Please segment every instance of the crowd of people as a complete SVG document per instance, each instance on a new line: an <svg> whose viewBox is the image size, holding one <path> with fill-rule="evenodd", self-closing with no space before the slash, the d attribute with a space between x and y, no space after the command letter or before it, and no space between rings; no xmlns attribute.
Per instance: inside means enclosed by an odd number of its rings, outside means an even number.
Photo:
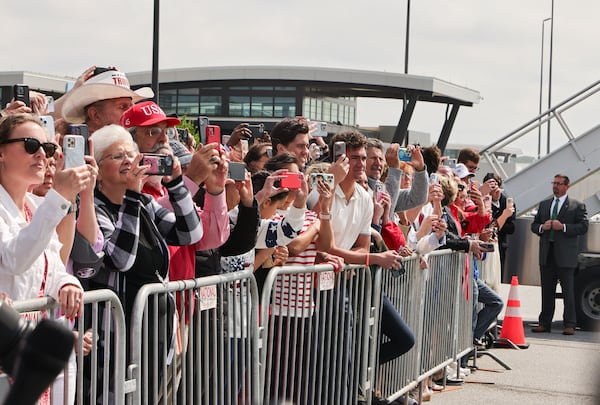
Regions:
<svg viewBox="0 0 600 405"><path fill-rule="evenodd" d="M192 141L180 142L175 129L181 120L165 114L157 103L142 100L153 97L151 89L131 90L125 74L115 69L89 68L78 79L73 89L55 102L55 112L46 112L42 94L31 92L32 106L15 101L2 110L0 133L0 291L13 301L49 295L59 302L61 315L74 321L83 310L82 297L85 289L110 288L120 296L128 325L136 292L147 283L188 279L253 267L257 280L263 280L272 266L330 264L339 270L346 264L372 265L400 273L403 257L417 255L426 270L428 253L445 248L472 254L473 278L462 281L473 294L473 342L477 346L504 306L498 292L500 268L504 263L508 235L514 231L515 205L502 189L502 178L490 172L481 183L473 179L479 163L479 153L470 147L461 151L455 167L449 167L437 146L385 144L353 130L335 133L328 142L314 135L314 124L301 117L285 118L259 138L252 137L249 125L241 122L233 131L226 142L192 145ZM380 346L379 361L383 364L409 351L415 343L414 335L384 291L381 322L385 342ZM69 124L84 124L89 130L89 152L82 166L65 168L63 137L69 133ZM278 297L279 314L310 306L302 290L293 297ZM166 172L160 172L147 157L155 154L171 156L171 164ZM56 137L51 137L35 115L54 115ZM243 179L229 179L229 164L243 164L246 169ZM164 321L155 327L167 327L176 305L164 305ZM429 380L423 398L437 385ZM246 152L241 145L250 139L255 141ZM310 278L297 287L311 289ZM469 369L455 370L457 379ZM62 403L62 397L54 395L54 403ZM345 152L335 155L339 144ZM85 336L87 346L93 337ZM485 269L485 280L479 270Z"/></svg>

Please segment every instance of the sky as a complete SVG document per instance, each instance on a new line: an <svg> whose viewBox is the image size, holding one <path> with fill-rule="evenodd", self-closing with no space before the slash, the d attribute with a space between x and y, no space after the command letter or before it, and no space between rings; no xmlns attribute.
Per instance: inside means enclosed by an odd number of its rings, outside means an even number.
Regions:
<svg viewBox="0 0 600 405"><path fill-rule="evenodd" d="M259 65L328 67L404 73L407 0L341 1L331 0L292 2L270 0L213 2L189 0L161 1L160 69L209 66ZM479 91L482 97L481 103L459 111L450 142L486 145L536 116L539 108L542 41L542 21L551 15L552 0L504 1L462 0L446 1L411 0L408 73L418 75L431 76ZM127 72L152 70L153 0L87 2L74 0L37 1L27 0L14 1L1 0L2 17L0 32L3 38L0 71L30 71L75 77L92 64L100 66L114 65ZM555 0L552 70L552 106L600 79L600 55L598 51L600 4L598 0ZM400 117L401 101L359 99L357 121L360 126L395 125ZM409 129L430 133L435 140L443 123L445 108L419 103ZM598 124L600 96L596 96L566 115L567 123L576 135ZM545 22L543 106L547 108L550 24ZM536 132L516 145L531 154L537 149L538 136ZM552 147L565 140L557 127L552 127Z"/></svg>

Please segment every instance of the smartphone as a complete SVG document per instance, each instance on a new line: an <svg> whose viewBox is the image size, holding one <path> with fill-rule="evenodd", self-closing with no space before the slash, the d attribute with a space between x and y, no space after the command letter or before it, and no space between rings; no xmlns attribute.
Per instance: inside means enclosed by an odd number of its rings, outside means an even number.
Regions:
<svg viewBox="0 0 600 405"><path fill-rule="evenodd" d="M511 208L514 207L514 199L512 197L508 197L506 200L506 202L507 208Z"/></svg>
<svg viewBox="0 0 600 405"><path fill-rule="evenodd" d="M29 86L24 84L15 84L13 87L13 97L15 101L22 101L26 106L30 107Z"/></svg>
<svg viewBox="0 0 600 405"><path fill-rule="evenodd" d="M52 96L47 96L45 97L47 108L47 112L50 113L55 111L54 102L54 97Z"/></svg>
<svg viewBox="0 0 600 405"><path fill-rule="evenodd" d="M265 152L266 154L269 159L273 156L273 151L272 147L270 147L265 150Z"/></svg>
<svg viewBox="0 0 600 405"><path fill-rule="evenodd" d="M333 162L336 163L340 156L346 153L346 146L345 142L341 141L339 141L334 143L333 148L333 158L334 156Z"/></svg>
<svg viewBox="0 0 600 405"><path fill-rule="evenodd" d="M90 155L89 148L89 130L87 124L69 124L67 128L67 134L72 135L82 135L85 141L84 144L84 155Z"/></svg>
<svg viewBox="0 0 600 405"><path fill-rule="evenodd" d="M207 116L201 116L199 117L198 118L198 124L200 141L203 145L207 145L206 136L207 131L206 129L209 124L210 126L210 122Z"/></svg>
<svg viewBox="0 0 600 405"><path fill-rule="evenodd" d="M327 137L328 134L327 129L327 123L325 122L317 122L316 125L317 125L316 129L312 134L312 136L317 137Z"/></svg>
<svg viewBox="0 0 600 405"><path fill-rule="evenodd" d="M257 138L259 138L263 136L264 132L264 124L260 123L262 124L256 124L250 125L249 123L248 127L251 131L252 135L252 137Z"/></svg>
<svg viewBox="0 0 600 405"><path fill-rule="evenodd" d="M300 189L302 182L301 177L304 174L295 172L285 172L281 174L280 187L284 188L293 189Z"/></svg>
<svg viewBox="0 0 600 405"><path fill-rule="evenodd" d="M96 67L93 73L93 77L94 76L104 73L108 71L116 71L117 69L113 67L110 68L106 67Z"/></svg>
<svg viewBox="0 0 600 405"><path fill-rule="evenodd" d="M412 151L410 151L406 148L399 148L398 152L398 156L400 161L409 162L412 160Z"/></svg>
<svg viewBox="0 0 600 405"><path fill-rule="evenodd" d="M221 144L221 134L220 127L216 125L208 125L206 128L206 144L215 143Z"/></svg>
<svg viewBox="0 0 600 405"><path fill-rule="evenodd" d="M241 141L240 139L241 149L241 153L242 159L245 157L248 152L249 148L249 144L248 140L244 139L242 139Z"/></svg>
<svg viewBox="0 0 600 405"><path fill-rule="evenodd" d="M480 243L479 246L482 251L487 252L493 252L494 250L494 244L492 243Z"/></svg>
<svg viewBox="0 0 600 405"><path fill-rule="evenodd" d="M245 181L246 179L246 170L245 165L244 163L236 162L231 162L229 163L228 172L228 178L232 179L235 181Z"/></svg>
<svg viewBox="0 0 600 405"><path fill-rule="evenodd" d="M376 201L380 201L383 193L386 191L385 184L379 182L375 184L375 195Z"/></svg>
<svg viewBox="0 0 600 405"><path fill-rule="evenodd" d="M454 169L456 166L457 160L454 158L449 158L444 161L444 165L450 168Z"/></svg>
<svg viewBox="0 0 600 405"><path fill-rule="evenodd" d="M437 173L431 173L429 179L429 184L439 184L439 177Z"/></svg>
<svg viewBox="0 0 600 405"><path fill-rule="evenodd" d="M52 116L48 115L43 115L45 116L39 116L38 118L41 124L48 132L52 141L56 139L54 120Z"/></svg>
<svg viewBox="0 0 600 405"><path fill-rule="evenodd" d="M333 174L329 173L311 173L310 175L310 179L312 187L312 188L316 188L319 183L326 183L332 191L334 188L334 178Z"/></svg>
<svg viewBox="0 0 600 405"><path fill-rule="evenodd" d="M65 135L63 139L64 168L70 168L79 167L85 165L84 154L84 148L85 140L83 136L79 135Z"/></svg>
<svg viewBox="0 0 600 405"><path fill-rule="evenodd" d="M172 156L163 154L159 154L145 153L141 161L140 160L140 165L148 165L150 166L148 170L145 174L150 175L156 175L167 176L172 175L173 164L173 160Z"/></svg>

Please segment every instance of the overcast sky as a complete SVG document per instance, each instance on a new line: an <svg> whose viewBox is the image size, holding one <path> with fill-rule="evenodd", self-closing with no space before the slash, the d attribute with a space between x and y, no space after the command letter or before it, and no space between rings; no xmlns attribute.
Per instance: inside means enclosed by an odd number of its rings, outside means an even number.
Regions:
<svg viewBox="0 0 600 405"><path fill-rule="evenodd" d="M342 1L329 0L292 2L270 0L248 1L235 0L223 1L170 0L161 2L160 68L242 65L322 66L403 73L406 14L406 0ZM417 0L411 2L409 73L434 77L479 91L483 98L481 103L459 112L451 141L486 144L537 115L539 100L542 20L551 15L551 0L505 1L463 0L446 1ZM22 70L76 76L90 65L115 65L124 71L151 70L153 1L107 0L96 2L70 0L38 1L27 0L13 1L3 0L2 5L2 52L0 71ZM554 105L600 78L600 54L598 50L600 5L598 0L555 0L552 101ZM396 125L402 105L397 102L360 102L357 120L361 126ZM418 106L410 129L432 133L435 139L442 124L443 110ZM587 108L573 113L572 124L576 133L598 124L600 96L596 96ZM548 62L550 24L546 23L545 58ZM544 108L547 102L547 69L544 86ZM528 141L529 147L538 140L536 136Z"/></svg>

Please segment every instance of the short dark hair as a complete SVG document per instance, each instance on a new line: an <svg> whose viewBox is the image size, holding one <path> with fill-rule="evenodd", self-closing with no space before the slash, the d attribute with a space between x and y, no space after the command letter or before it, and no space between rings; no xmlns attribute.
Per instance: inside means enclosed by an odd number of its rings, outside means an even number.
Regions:
<svg viewBox="0 0 600 405"><path fill-rule="evenodd" d="M429 174L437 172L438 170L441 159L441 152L440 148L436 145L431 145L433 146L423 148L421 150L425 165Z"/></svg>
<svg viewBox="0 0 600 405"><path fill-rule="evenodd" d="M336 134L331 138L329 148L330 154L330 158L333 162L334 156L333 157L334 150L333 146L335 142L344 142L347 149L352 149L367 148L367 138L361 133L355 130L341 132Z"/></svg>
<svg viewBox="0 0 600 405"><path fill-rule="evenodd" d="M277 145L281 144L286 148L295 138L299 134L309 134L309 128L305 119L293 118L287 117L278 123L273 129L270 134L273 146L276 150Z"/></svg>
<svg viewBox="0 0 600 405"><path fill-rule="evenodd" d="M561 173L554 175L554 178L562 178L565 185L569 185L570 184L570 180L568 176L564 174L559 174Z"/></svg>
<svg viewBox="0 0 600 405"><path fill-rule="evenodd" d="M457 162L460 163L466 163L467 161L471 161L477 164L479 163L480 159L480 155L478 151L474 148L470 147L466 148L464 148L460 150L457 158Z"/></svg>
<svg viewBox="0 0 600 405"><path fill-rule="evenodd" d="M273 172L277 170L281 169L290 164L294 164L299 165L298 158L294 155L288 152L284 152L272 157L264 164L264 169L270 172Z"/></svg>

